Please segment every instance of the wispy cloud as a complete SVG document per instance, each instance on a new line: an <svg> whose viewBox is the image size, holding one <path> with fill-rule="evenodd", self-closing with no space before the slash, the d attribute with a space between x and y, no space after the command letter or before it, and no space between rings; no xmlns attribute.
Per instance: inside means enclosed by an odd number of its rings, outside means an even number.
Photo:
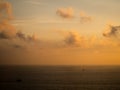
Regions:
<svg viewBox="0 0 120 90"><path fill-rule="evenodd" d="M49 23L54 24L78 24L80 23L76 21L72 21L66 20L67 21L53 19L45 19L35 18L37 19L34 18L32 19L19 19L12 21L12 24L15 25L19 25L32 24L41 24L45 23L45 24Z"/></svg>
<svg viewBox="0 0 120 90"><path fill-rule="evenodd" d="M91 16L87 15L86 13L82 11L81 13L80 11L80 22L84 24L85 23L89 23L93 21L91 20L93 20Z"/></svg>
<svg viewBox="0 0 120 90"><path fill-rule="evenodd" d="M33 5L47 5L47 3L44 3L39 0L25 0L25 2Z"/></svg>

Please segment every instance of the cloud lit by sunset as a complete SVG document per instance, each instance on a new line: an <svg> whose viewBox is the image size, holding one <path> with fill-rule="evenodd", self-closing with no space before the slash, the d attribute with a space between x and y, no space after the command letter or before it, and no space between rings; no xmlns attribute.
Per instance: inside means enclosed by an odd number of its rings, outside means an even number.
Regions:
<svg viewBox="0 0 120 90"><path fill-rule="evenodd" d="M12 64L25 65L23 64L32 65L120 65L120 54L119 56L120 50L120 18L119 20L120 12L119 14L120 4L119 6L120 1L116 0L111 0L107 1L103 0L95 0L94 3L88 0L32 0L0 0L0 64ZM111 20L115 24L107 25L107 22ZM109 7L113 7L112 9Z"/></svg>

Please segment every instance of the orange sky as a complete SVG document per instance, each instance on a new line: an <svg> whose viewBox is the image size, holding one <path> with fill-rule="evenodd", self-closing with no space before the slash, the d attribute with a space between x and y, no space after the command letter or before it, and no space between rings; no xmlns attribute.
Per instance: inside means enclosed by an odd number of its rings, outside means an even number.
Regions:
<svg viewBox="0 0 120 90"><path fill-rule="evenodd" d="M22 0L18 1L12 0L0 0L0 64L4 64L31 65L120 65L120 42L119 44L120 36L120 30L119 21L120 23L119 14L120 16L119 10L120 8L118 0L112 0L108 1L100 0L98 3L98 0L95 0L94 3L87 0L76 0L76 2L73 0L57 0L59 1L51 0Z"/></svg>

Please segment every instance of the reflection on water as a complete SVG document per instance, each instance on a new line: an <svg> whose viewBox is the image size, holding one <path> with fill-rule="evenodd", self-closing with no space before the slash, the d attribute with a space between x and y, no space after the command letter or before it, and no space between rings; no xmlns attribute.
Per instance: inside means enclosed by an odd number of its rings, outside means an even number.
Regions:
<svg viewBox="0 0 120 90"><path fill-rule="evenodd" d="M120 67L118 66L1 66L0 69L0 90L120 90Z"/></svg>

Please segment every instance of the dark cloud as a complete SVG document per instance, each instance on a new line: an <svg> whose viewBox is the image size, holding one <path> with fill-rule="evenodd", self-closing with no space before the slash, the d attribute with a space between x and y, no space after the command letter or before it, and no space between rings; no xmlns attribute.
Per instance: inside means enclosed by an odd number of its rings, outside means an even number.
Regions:
<svg viewBox="0 0 120 90"><path fill-rule="evenodd" d="M107 37L111 37L120 38L119 34L120 36L120 26L114 26L110 25L107 31L106 29L103 34L103 36Z"/></svg>
<svg viewBox="0 0 120 90"><path fill-rule="evenodd" d="M80 36L78 33L74 32L68 32L68 33L65 38L65 40L64 40L67 45L72 46L81 46L82 44L83 38L81 37Z"/></svg>
<svg viewBox="0 0 120 90"><path fill-rule="evenodd" d="M22 40L27 41L36 41L37 40L37 36L35 34L31 35L27 35L20 31L16 33L16 37Z"/></svg>
<svg viewBox="0 0 120 90"><path fill-rule="evenodd" d="M24 40L26 40L26 38L25 34L20 31L16 33L16 36L21 39Z"/></svg>
<svg viewBox="0 0 120 90"><path fill-rule="evenodd" d="M12 45L13 47L14 48L21 49L25 49L25 47L21 45L17 44Z"/></svg>

